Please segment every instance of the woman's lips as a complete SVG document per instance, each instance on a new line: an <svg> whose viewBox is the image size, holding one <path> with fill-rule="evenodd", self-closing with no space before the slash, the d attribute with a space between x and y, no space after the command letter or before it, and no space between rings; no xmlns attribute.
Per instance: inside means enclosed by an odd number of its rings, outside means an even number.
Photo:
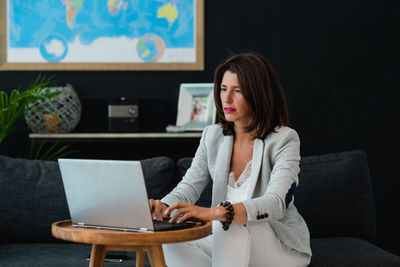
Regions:
<svg viewBox="0 0 400 267"><path fill-rule="evenodd" d="M224 110L226 113L230 113L236 111L236 109L228 107L224 108Z"/></svg>

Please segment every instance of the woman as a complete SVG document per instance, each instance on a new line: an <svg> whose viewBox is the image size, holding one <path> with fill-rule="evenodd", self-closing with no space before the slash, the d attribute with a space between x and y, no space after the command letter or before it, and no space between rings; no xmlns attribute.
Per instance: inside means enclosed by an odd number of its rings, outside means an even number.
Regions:
<svg viewBox="0 0 400 267"><path fill-rule="evenodd" d="M261 55L254 53L234 55L217 67L214 79L214 97L220 124L209 126L203 132L201 140L191 166L182 180L173 191L161 200L150 200L154 218L159 220L172 213L171 222L182 222L190 218L213 221L213 234L200 240L163 246L167 265L172 267L185 266L213 266L217 267L230 266L253 266L292 267L307 266L311 258L309 234L306 224L296 209L293 202L293 193L298 184L298 178L300 154L300 143L297 133L288 126L288 110L285 96L272 65ZM210 179L213 179L212 207L208 208L193 206Z"/></svg>
<svg viewBox="0 0 400 267"><path fill-rule="evenodd" d="M204 116L204 112L202 104L200 100L198 99L196 99L193 106L194 106L192 112L191 117L191 121L199 122L203 122L205 120Z"/></svg>

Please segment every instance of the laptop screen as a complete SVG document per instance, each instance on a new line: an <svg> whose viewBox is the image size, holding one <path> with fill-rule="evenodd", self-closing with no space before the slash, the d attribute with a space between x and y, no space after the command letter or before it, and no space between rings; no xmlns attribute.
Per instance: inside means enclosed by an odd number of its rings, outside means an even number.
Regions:
<svg viewBox="0 0 400 267"><path fill-rule="evenodd" d="M77 159L59 159L59 164L63 181L66 196L71 217L73 224L84 226L89 226L109 228L141 230L146 229L152 231L154 228L151 216L145 183L141 166L140 161L99 160Z"/></svg>

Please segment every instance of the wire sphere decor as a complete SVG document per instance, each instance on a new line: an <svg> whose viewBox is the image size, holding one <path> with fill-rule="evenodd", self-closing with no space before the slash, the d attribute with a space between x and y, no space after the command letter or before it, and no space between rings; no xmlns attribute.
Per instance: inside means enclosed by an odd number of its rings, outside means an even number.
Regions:
<svg viewBox="0 0 400 267"><path fill-rule="evenodd" d="M53 92L61 92L58 95L50 99L44 99L38 100L27 105L25 113L25 120L29 128L35 133L66 133L70 132L75 128L79 121L81 116L81 103L78 96L73 87L69 83L64 87L49 87L44 89Z"/></svg>

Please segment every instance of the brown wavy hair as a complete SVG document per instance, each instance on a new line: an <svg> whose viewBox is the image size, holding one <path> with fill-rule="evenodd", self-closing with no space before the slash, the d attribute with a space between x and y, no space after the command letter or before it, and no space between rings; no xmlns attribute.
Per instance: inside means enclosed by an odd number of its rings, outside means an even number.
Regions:
<svg viewBox="0 0 400 267"><path fill-rule="evenodd" d="M224 73L228 71L236 74L238 79L241 91L245 99L249 105L253 114L252 120L245 130L248 132L256 132L254 138L259 138L264 139L269 133L274 132L275 126L287 126L289 122L287 101L283 90L281 86L276 73L270 62L264 57L257 53L253 52L233 55L217 66L214 77L214 99L217 110L218 121L221 123L224 135L235 135L233 122L226 122L220 96L221 84Z"/></svg>

